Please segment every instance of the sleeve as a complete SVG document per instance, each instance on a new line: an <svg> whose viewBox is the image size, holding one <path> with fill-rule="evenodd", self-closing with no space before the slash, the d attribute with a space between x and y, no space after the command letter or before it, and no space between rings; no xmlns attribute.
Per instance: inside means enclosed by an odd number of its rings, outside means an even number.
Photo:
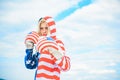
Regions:
<svg viewBox="0 0 120 80"><path fill-rule="evenodd" d="M70 58L69 57L65 55L65 48L63 42L60 40L56 40L56 42L60 48L61 50L64 54L64 57L63 55L62 59L56 61L56 65L57 63L58 65L62 71L68 71L70 68Z"/></svg>
<svg viewBox="0 0 120 80"><path fill-rule="evenodd" d="M57 45L54 41L49 39L48 41L47 37L42 36L38 38L40 39L39 40L36 45L36 50L40 53L45 53L43 52L49 49L49 48L53 48L57 50L58 50Z"/></svg>
<svg viewBox="0 0 120 80"><path fill-rule="evenodd" d="M62 71L66 71L70 70L71 65L70 64L70 58L67 56L65 56L61 59L56 61L56 65L57 63L59 67Z"/></svg>
<svg viewBox="0 0 120 80"><path fill-rule="evenodd" d="M37 32L33 31L29 33L28 33L25 39L25 42L24 42L27 48L29 49L33 48L34 44L36 44L38 42L39 34L38 36Z"/></svg>
<svg viewBox="0 0 120 80"><path fill-rule="evenodd" d="M38 42L36 46L36 48L39 53L43 53L47 50L49 55L50 53L51 55L53 58L52 58L57 65L58 63L59 68L64 71L66 71L70 69L70 58L67 56L65 56L65 50L63 42L60 40L56 40L54 41L50 40L46 40L46 38L45 37L41 37ZM62 54L64 55L61 55Z"/></svg>
<svg viewBox="0 0 120 80"><path fill-rule="evenodd" d="M28 33L25 39L25 42L24 42L26 46L25 53L26 51L26 54L24 58L25 67L28 69L35 69L37 67L38 63L38 52L34 54L33 53L34 43L35 45L38 41L39 35L38 36L37 32L31 31L33 32Z"/></svg>

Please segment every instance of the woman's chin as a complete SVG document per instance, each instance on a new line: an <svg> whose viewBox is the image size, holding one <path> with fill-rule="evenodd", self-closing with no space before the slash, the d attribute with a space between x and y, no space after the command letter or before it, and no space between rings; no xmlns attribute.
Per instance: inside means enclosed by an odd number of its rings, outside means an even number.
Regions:
<svg viewBox="0 0 120 80"><path fill-rule="evenodd" d="M43 34L43 36L47 36L47 34Z"/></svg>

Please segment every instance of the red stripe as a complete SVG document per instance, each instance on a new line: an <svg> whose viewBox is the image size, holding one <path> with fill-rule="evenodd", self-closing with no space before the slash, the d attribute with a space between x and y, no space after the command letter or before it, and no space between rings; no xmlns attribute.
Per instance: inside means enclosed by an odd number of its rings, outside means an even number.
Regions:
<svg viewBox="0 0 120 80"><path fill-rule="evenodd" d="M70 61L69 57L66 57L65 55L66 63L65 67L66 69L64 70L69 70L70 68Z"/></svg>
<svg viewBox="0 0 120 80"><path fill-rule="evenodd" d="M27 38L26 40L25 38L25 42L28 40L32 41L33 43L37 42L35 40L31 38Z"/></svg>
<svg viewBox="0 0 120 80"><path fill-rule="evenodd" d="M28 40L32 41L35 45L36 44L38 40L38 34L36 37L36 35L32 33L33 34L28 34L26 37L25 41Z"/></svg>
<svg viewBox="0 0 120 80"><path fill-rule="evenodd" d="M56 32L56 31L55 27L54 29L50 30L50 32L51 34Z"/></svg>
<svg viewBox="0 0 120 80"><path fill-rule="evenodd" d="M46 54L50 54L48 50L44 50L44 52L42 53Z"/></svg>
<svg viewBox="0 0 120 80"><path fill-rule="evenodd" d="M56 43L59 43L64 45L62 41L60 40L56 40Z"/></svg>
<svg viewBox="0 0 120 80"><path fill-rule="evenodd" d="M57 47L52 45L47 45L49 46L45 46L41 48L41 53L43 53L43 50L48 47L51 47L57 50L59 49Z"/></svg>
<svg viewBox="0 0 120 80"><path fill-rule="evenodd" d="M63 65L63 61L64 57L63 56L62 61L57 65L62 66Z"/></svg>
<svg viewBox="0 0 120 80"><path fill-rule="evenodd" d="M45 41L47 40L43 40L39 42L38 41L36 49L40 52L42 51L39 51L39 50L41 46L41 42Z"/></svg>
<svg viewBox="0 0 120 80"><path fill-rule="evenodd" d="M66 61L65 60L66 64L65 62L65 68L62 70L67 70L67 68L69 68L67 59L65 57Z"/></svg>
<svg viewBox="0 0 120 80"><path fill-rule="evenodd" d="M50 18L53 18L49 16L44 17L45 21L46 20Z"/></svg>
<svg viewBox="0 0 120 80"><path fill-rule="evenodd" d="M60 40L56 40L56 43L61 44L64 46L59 45L61 49L65 51L64 45L62 41Z"/></svg>
<svg viewBox="0 0 120 80"><path fill-rule="evenodd" d="M40 51L40 47L45 44L50 43L56 45L55 43L51 42L43 42L42 45L40 41L38 44L38 50L40 53L44 53L42 52L44 48L48 47L52 47L58 50L58 48L52 45L46 45L41 48L41 49Z"/></svg>
<svg viewBox="0 0 120 80"><path fill-rule="evenodd" d="M55 24L55 22L53 21L49 22L48 21L48 26L56 25Z"/></svg>
<svg viewBox="0 0 120 80"><path fill-rule="evenodd" d="M33 33L32 34L28 34L28 36L35 36L33 37L37 38L39 37L40 36Z"/></svg>
<svg viewBox="0 0 120 80"><path fill-rule="evenodd" d="M64 52L65 50L65 48L61 46L60 47Z"/></svg>
<svg viewBox="0 0 120 80"><path fill-rule="evenodd" d="M33 37L33 39L36 39L34 40L38 41L38 38L34 35L28 35L28 37ZM37 43L37 42L36 42L36 43Z"/></svg>
<svg viewBox="0 0 120 80"><path fill-rule="evenodd" d="M50 59L46 58L40 58L39 61L40 62L44 61L45 62L52 64L54 64L54 61Z"/></svg>
<svg viewBox="0 0 120 80"><path fill-rule="evenodd" d="M37 37L39 37L38 33L34 31L32 33Z"/></svg>
<svg viewBox="0 0 120 80"><path fill-rule="evenodd" d="M38 66L37 70L39 70L43 69L47 71L53 72L53 69L44 65L39 65L41 66Z"/></svg>
<svg viewBox="0 0 120 80"><path fill-rule="evenodd" d="M37 70L42 70L43 69L47 71L52 72L56 71L56 72L60 73L60 70L58 68L54 68L48 67L45 65L41 65L39 66L38 66Z"/></svg>
<svg viewBox="0 0 120 80"><path fill-rule="evenodd" d="M65 55L62 59L61 63L57 64L61 67L62 67L63 68L61 69L65 71L70 69L70 61L69 57L66 56ZM65 63L63 64L64 59L65 59ZM64 66L65 64L65 67L63 67L61 66Z"/></svg>
<svg viewBox="0 0 120 80"><path fill-rule="evenodd" d="M27 39L26 37L26 42L28 40L34 42L32 43L36 44L37 40L33 39L32 37L28 37Z"/></svg>
<svg viewBox="0 0 120 80"><path fill-rule="evenodd" d="M55 40L56 40L56 36L50 36Z"/></svg>
<svg viewBox="0 0 120 80"><path fill-rule="evenodd" d="M68 70L69 70L71 66L70 63L70 58L69 57L65 57L67 58L68 66Z"/></svg>
<svg viewBox="0 0 120 80"><path fill-rule="evenodd" d="M51 76L44 73L39 73L41 74L37 74L36 77L38 78L43 77L48 79L51 80L51 79L60 80L60 78L59 77L55 75Z"/></svg>

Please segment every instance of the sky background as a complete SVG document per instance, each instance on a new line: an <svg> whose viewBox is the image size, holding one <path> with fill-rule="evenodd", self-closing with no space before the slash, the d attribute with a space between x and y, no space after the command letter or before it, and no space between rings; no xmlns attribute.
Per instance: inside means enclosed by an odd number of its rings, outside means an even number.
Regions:
<svg viewBox="0 0 120 80"><path fill-rule="evenodd" d="M0 38L0 80L4 79L7 80L33 80L34 78L34 74L35 70L29 70L25 68L24 63L25 49L24 40L26 35L31 31L36 30L38 23L39 18L47 15L51 16L55 19L56 23L57 33L58 38L62 39L65 45L66 49L66 55L68 55L71 59L71 69L67 72L62 72L61 75L61 80L120 80L120 25L120 0L0 0Z"/></svg>

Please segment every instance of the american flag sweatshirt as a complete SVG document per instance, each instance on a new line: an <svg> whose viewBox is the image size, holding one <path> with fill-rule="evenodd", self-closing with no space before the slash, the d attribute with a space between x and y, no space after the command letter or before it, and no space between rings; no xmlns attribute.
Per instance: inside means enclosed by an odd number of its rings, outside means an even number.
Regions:
<svg viewBox="0 0 120 80"><path fill-rule="evenodd" d="M36 49L40 54L38 66L36 70L35 79L36 80L60 80L60 75L61 71L68 71L70 68L70 59L69 57L65 55L66 52L65 51L64 43L59 39L56 38L56 32L55 23L53 19L51 18L53 17L48 16L44 17L44 18L48 24L48 25L50 28L50 38L51 36L54 41L52 41L46 40L46 37L39 36L37 32L35 31L30 32L26 37L25 39L25 43L26 41L30 41L32 42L36 45ZM62 52L64 55L60 60L58 60L46 49L49 47L51 47Z"/></svg>

